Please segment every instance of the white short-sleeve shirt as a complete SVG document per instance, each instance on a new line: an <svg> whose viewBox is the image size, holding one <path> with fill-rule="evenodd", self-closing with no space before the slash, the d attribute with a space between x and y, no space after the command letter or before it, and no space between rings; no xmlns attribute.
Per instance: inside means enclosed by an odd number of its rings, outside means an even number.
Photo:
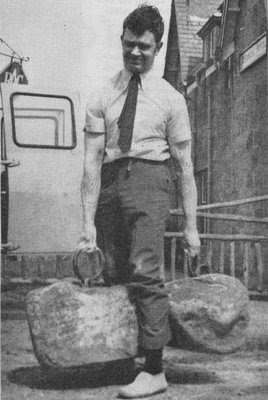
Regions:
<svg viewBox="0 0 268 400"><path fill-rule="evenodd" d="M157 76L151 71L140 75L141 79L141 84L138 90L138 96L131 148L129 152L122 153L117 143L119 136L119 129L117 123L123 107L127 94L129 82L132 74L128 71L124 69L117 74L106 83L99 91L92 94L88 102L86 110L85 131L87 133L93 132L105 135L105 152L104 163L111 162L119 158L126 157L131 157L162 161L170 157L169 147L179 142L191 139L190 125L188 113L184 97L177 91L164 79Z"/></svg>

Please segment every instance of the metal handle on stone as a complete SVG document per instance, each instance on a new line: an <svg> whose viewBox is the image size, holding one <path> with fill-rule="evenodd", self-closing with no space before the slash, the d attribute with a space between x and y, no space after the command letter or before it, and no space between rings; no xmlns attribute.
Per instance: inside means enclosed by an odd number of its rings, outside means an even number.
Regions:
<svg viewBox="0 0 268 400"><path fill-rule="evenodd" d="M192 277L196 277L200 275L199 271L198 270L198 256L192 257L188 254L188 267L189 275Z"/></svg>
<svg viewBox="0 0 268 400"><path fill-rule="evenodd" d="M196 277L200 275L200 273L198 263L198 256L196 256L192 257L189 253L187 249L184 249L186 260L186 264L189 278L190 277Z"/></svg>
<svg viewBox="0 0 268 400"><path fill-rule="evenodd" d="M104 265L104 256L100 248L97 247L93 249L86 252L81 249L77 250L74 255L73 260L73 270L75 274L80 280L82 284L82 285L87 286L87 285L91 287L93 286L95 281L99 279L102 274L103 269ZM79 257L81 253L83 253L89 255L95 259L98 266L98 270L94 275L92 270L92 266L89 266L89 277L83 277L79 269L78 262Z"/></svg>

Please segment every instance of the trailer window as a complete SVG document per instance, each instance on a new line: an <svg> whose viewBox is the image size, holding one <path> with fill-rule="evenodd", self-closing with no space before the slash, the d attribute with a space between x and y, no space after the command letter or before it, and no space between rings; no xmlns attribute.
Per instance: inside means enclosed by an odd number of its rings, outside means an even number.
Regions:
<svg viewBox="0 0 268 400"><path fill-rule="evenodd" d="M14 142L19 146L24 147L51 148L60 149L73 149L76 145L76 137L75 128L74 109L72 101L68 97L62 96L47 95L15 92L11 95L11 110Z"/></svg>

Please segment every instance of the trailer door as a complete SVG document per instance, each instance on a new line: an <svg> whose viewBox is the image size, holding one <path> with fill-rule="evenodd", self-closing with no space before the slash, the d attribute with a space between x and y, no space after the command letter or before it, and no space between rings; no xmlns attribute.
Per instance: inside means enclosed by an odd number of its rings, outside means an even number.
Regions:
<svg viewBox="0 0 268 400"><path fill-rule="evenodd" d="M1 89L3 113L2 131L5 135L5 158L15 163L17 167L8 169L8 190L9 194L8 203L8 219L8 240L19 244L19 252L39 253L72 251L75 249L81 225L80 184L82 169L82 151L83 144L77 138L77 132L81 129L80 125L78 97L63 91L35 88L28 85L20 85L2 84Z"/></svg>

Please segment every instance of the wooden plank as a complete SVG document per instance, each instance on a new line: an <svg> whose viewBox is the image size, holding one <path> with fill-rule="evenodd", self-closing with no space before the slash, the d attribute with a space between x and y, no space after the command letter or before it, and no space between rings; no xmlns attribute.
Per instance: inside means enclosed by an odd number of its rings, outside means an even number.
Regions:
<svg viewBox="0 0 268 400"><path fill-rule="evenodd" d="M162 251L162 262L160 266L160 276L164 281L165 283L165 261L164 252L164 248Z"/></svg>
<svg viewBox="0 0 268 400"><path fill-rule="evenodd" d="M209 241L208 244L207 257L207 261L210 271L212 270L212 241Z"/></svg>
<svg viewBox="0 0 268 400"><path fill-rule="evenodd" d="M264 241L268 241L268 237L266 236L245 235L239 234L201 234L200 232L199 237L201 239L215 240L234 241L250 241L255 242ZM184 236L183 232L165 232L165 237L172 237L183 238Z"/></svg>
<svg viewBox="0 0 268 400"><path fill-rule="evenodd" d="M257 218L250 216L240 215L236 214L214 213L213 214L204 212L200 211L202 212L197 212L197 217L201 217L211 219L225 220L238 221L268 224L268 218ZM175 209L171 209L170 212L171 215L183 216L184 212L181 210Z"/></svg>
<svg viewBox="0 0 268 400"><path fill-rule="evenodd" d="M261 195L263 196L258 196L250 198L238 200L222 202L200 205L197 206L197 211L212 209L214 208L229 207L246 204L262 201L268 200L268 195ZM179 212L183 211L178 209L173 209L172 208L171 213Z"/></svg>
<svg viewBox="0 0 268 400"><path fill-rule="evenodd" d="M184 272L184 276L185 278L188 277L188 255L186 251L184 251L183 254L183 260Z"/></svg>
<svg viewBox="0 0 268 400"><path fill-rule="evenodd" d="M258 280L257 285L257 290L262 291L263 291L263 264L261 250L261 244L259 243L254 243L255 246L257 258L257 276Z"/></svg>
<svg viewBox="0 0 268 400"><path fill-rule="evenodd" d="M235 277L235 242L232 241L230 244L230 275L233 277Z"/></svg>
<svg viewBox="0 0 268 400"><path fill-rule="evenodd" d="M218 271L222 274L224 274L224 255L225 243L223 240L220 244L220 271Z"/></svg>
<svg viewBox="0 0 268 400"><path fill-rule="evenodd" d="M256 218L249 216L238 215L234 214L235 215L225 214L220 214L216 213L210 214L212 213L197 212L197 217L201 217L211 219L224 220L239 221L257 223L268 224L268 218Z"/></svg>
<svg viewBox="0 0 268 400"><path fill-rule="evenodd" d="M171 279L172 281L176 279L175 262L176 264L176 244L177 238L172 238L171 243Z"/></svg>
<svg viewBox="0 0 268 400"><path fill-rule="evenodd" d="M211 204L197 206L197 209L198 211L203 210L217 208L226 207L230 207L238 205L248 204L250 203L257 202L261 201L268 200L268 195L261 195L263 196L251 197L253 198L243 199L239 200L222 202Z"/></svg>
<svg viewBox="0 0 268 400"><path fill-rule="evenodd" d="M198 255L197 256L197 267L196 269L197 275L200 275L201 271L201 249L200 250L200 251Z"/></svg>
<svg viewBox="0 0 268 400"><path fill-rule="evenodd" d="M261 292L254 290L249 290L248 292L251 300L253 300L257 298L258 300L267 301L268 301L268 294L266 290L265 290L262 292Z"/></svg>
<svg viewBox="0 0 268 400"><path fill-rule="evenodd" d="M249 275L249 254L250 244L249 242L245 242L244 245L244 252L243 269L243 276L244 284L248 289Z"/></svg>

